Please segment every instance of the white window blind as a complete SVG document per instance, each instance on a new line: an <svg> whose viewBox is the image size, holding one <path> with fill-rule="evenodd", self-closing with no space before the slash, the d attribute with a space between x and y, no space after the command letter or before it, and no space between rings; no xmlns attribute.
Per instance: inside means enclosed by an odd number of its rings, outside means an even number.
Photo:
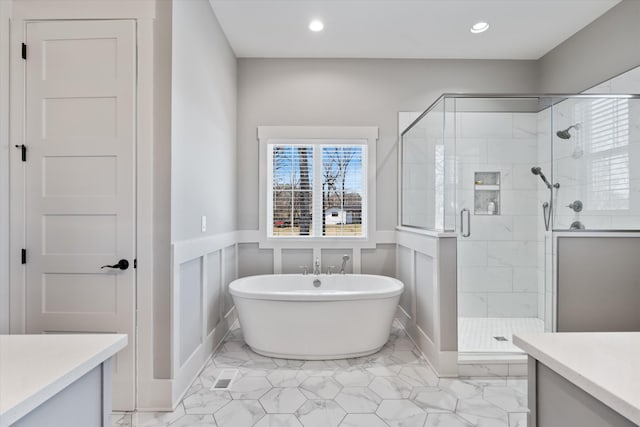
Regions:
<svg viewBox="0 0 640 427"><path fill-rule="evenodd" d="M269 144L268 149L271 165L271 172L268 184L268 196L271 201L268 213L269 237L365 237L366 201L366 145L324 142L316 144Z"/></svg>
<svg viewBox="0 0 640 427"><path fill-rule="evenodd" d="M624 210L629 209L630 176L628 147L629 143L629 101L625 99L597 99L585 104L580 105L587 108L581 112L585 125L585 135L581 135L586 139L589 154L588 191L588 210Z"/></svg>

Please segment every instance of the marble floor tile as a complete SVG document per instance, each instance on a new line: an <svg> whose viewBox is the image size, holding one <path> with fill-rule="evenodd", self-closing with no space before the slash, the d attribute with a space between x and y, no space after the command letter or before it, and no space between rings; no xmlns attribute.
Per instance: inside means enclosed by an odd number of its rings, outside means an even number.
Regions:
<svg viewBox="0 0 640 427"><path fill-rule="evenodd" d="M483 396L485 400L490 402L499 407L507 412L523 412L527 411L527 396L510 387L504 386L488 386L485 387Z"/></svg>
<svg viewBox="0 0 640 427"><path fill-rule="evenodd" d="M456 408L458 399L446 392L436 387L418 387L413 389L410 399L411 401L424 410L429 413L434 412L453 412Z"/></svg>
<svg viewBox="0 0 640 427"><path fill-rule="evenodd" d="M344 419L340 425L340 427L388 427L388 424L381 420L377 415L373 414L348 414Z"/></svg>
<svg viewBox="0 0 640 427"><path fill-rule="evenodd" d="M234 400L216 412L214 415L215 420L219 427L249 427L253 426L265 415L265 411L257 400Z"/></svg>
<svg viewBox="0 0 640 427"><path fill-rule="evenodd" d="M395 366L391 365L387 366L382 365L378 366L372 366L366 367L366 371L375 376L382 377L391 377L395 376L399 373L402 368L401 366Z"/></svg>
<svg viewBox="0 0 640 427"><path fill-rule="evenodd" d="M484 424L482 425L501 426L508 427L508 416L507 412L487 401L480 398L473 399L460 399L456 408L456 413L463 418L475 425Z"/></svg>
<svg viewBox="0 0 640 427"><path fill-rule="evenodd" d="M426 412L421 409L413 403L407 400L401 399L397 400L383 400L376 413L383 420L391 427L422 427L424 424L427 416Z"/></svg>
<svg viewBox="0 0 640 427"><path fill-rule="evenodd" d="M190 395L183 400L184 409L187 414L212 414L227 404L233 399L230 393L225 391L211 391L208 389L204 389Z"/></svg>
<svg viewBox="0 0 640 427"><path fill-rule="evenodd" d="M396 377L376 377L368 387L382 398L385 399L408 399L412 391L412 387L404 381Z"/></svg>
<svg viewBox="0 0 640 427"><path fill-rule="evenodd" d="M199 427L218 427L212 415L192 415L188 414L180 418L176 421L170 424L171 427L192 427L190 426Z"/></svg>
<svg viewBox="0 0 640 427"><path fill-rule="evenodd" d="M217 367L239 367L251 360L247 352L241 351L236 351L232 352L225 352L221 353L215 357L214 362Z"/></svg>
<svg viewBox="0 0 640 427"><path fill-rule="evenodd" d="M333 400L308 400L295 414L302 423L304 427L334 427L338 426L347 413Z"/></svg>
<svg viewBox="0 0 640 427"><path fill-rule="evenodd" d="M407 366L401 368L397 376L412 386L438 386L439 378L431 368L427 366Z"/></svg>
<svg viewBox="0 0 640 427"><path fill-rule="evenodd" d="M473 425L457 415L449 413L432 413L427 416L427 419L424 427L473 427Z"/></svg>
<svg viewBox="0 0 640 427"><path fill-rule="evenodd" d="M271 384L265 377L257 376L255 377L247 376L235 381L231 384L230 392L233 399L259 399L272 388Z"/></svg>
<svg viewBox="0 0 640 427"><path fill-rule="evenodd" d="M112 427L132 427L132 414L128 413L113 413L111 416L111 423Z"/></svg>
<svg viewBox="0 0 640 427"><path fill-rule="evenodd" d="M296 388L272 388L259 400L267 413L293 413L306 401L306 397Z"/></svg>
<svg viewBox="0 0 640 427"><path fill-rule="evenodd" d="M291 414L267 414L255 424L255 427L303 427L302 425L296 416Z"/></svg>
<svg viewBox="0 0 640 427"><path fill-rule="evenodd" d="M317 361L307 361L303 364L301 368L306 375L311 376L332 376L335 372L338 366L334 361Z"/></svg>
<svg viewBox="0 0 640 427"><path fill-rule="evenodd" d="M482 397L484 387L480 384L468 380L448 378L443 378L439 380L438 387L446 391L460 399L467 399L471 398Z"/></svg>
<svg viewBox="0 0 640 427"><path fill-rule="evenodd" d="M277 369L269 372L266 377L269 382L275 387L297 387L309 376L303 372L305 371L294 369Z"/></svg>
<svg viewBox="0 0 640 427"><path fill-rule="evenodd" d="M179 427L194 426L239 427L251 426L266 427L395 427L526 427L527 379L497 376L491 377L439 378L417 350L402 328L395 322L388 342L378 353L358 358L323 361L309 361L269 358L255 353L245 344L241 328L235 327L192 384L174 412L162 413L115 413L112 417L112 427ZM237 374L229 390L210 390L216 379L224 369L237 369Z"/></svg>
<svg viewBox="0 0 640 427"><path fill-rule="evenodd" d="M370 384L374 377L371 373L363 369L355 368L356 369L342 370L336 372L334 376L335 380L339 382L342 386L347 387L365 387Z"/></svg>
<svg viewBox="0 0 640 427"><path fill-rule="evenodd" d="M507 386L512 388L517 391L525 395L527 394L528 390L527 388L528 382L526 379L518 378L508 378L506 382Z"/></svg>
<svg viewBox="0 0 640 427"><path fill-rule="evenodd" d="M185 415L185 411L183 405L179 404L175 411L171 412L153 413L144 412L132 413L132 427L165 427L176 421Z"/></svg>
<svg viewBox="0 0 640 427"><path fill-rule="evenodd" d="M338 394L342 387L337 381L330 377L309 377L300 385L300 389L307 398L312 399L333 399Z"/></svg>
<svg viewBox="0 0 640 427"><path fill-rule="evenodd" d="M508 416L509 423L509 427L527 427L527 413L509 413Z"/></svg>
<svg viewBox="0 0 640 427"><path fill-rule="evenodd" d="M334 399L347 413L375 413L375 412L382 400L379 396L370 389L366 387L344 387Z"/></svg>

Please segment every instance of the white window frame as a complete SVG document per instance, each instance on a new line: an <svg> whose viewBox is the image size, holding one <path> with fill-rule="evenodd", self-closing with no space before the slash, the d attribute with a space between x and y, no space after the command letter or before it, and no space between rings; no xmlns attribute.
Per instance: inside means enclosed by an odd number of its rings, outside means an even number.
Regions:
<svg viewBox="0 0 640 427"><path fill-rule="evenodd" d="M261 237L264 241L333 242L343 243L350 241L368 241L375 234L376 214L376 142L378 138L378 127L339 127L327 126L319 127L297 126L258 126L258 133L259 149L260 203L259 212L260 216L259 223ZM321 145L362 145L366 146L363 157L365 203L363 207L363 236L322 236L321 221L314 220L313 236L272 236L273 224L269 220L272 214L270 210L273 202L269 196L272 176L272 162L270 145L300 145L311 144L316 146ZM316 199L322 200L322 183L316 178L322 175L322 157L321 150L314 149L313 168L314 219L318 215L323 215L322 206Z"/></svg>

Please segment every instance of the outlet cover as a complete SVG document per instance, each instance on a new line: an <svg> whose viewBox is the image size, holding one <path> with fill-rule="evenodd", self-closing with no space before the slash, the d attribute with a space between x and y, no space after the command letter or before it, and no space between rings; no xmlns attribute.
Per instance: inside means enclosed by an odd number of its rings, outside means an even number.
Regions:
<svg viewBox="0 0 640 427"><path fill-rule="evenodd" d="M201 232L206 232L207 224L207 218L204 214L202 217L201 215Z"/></svg>

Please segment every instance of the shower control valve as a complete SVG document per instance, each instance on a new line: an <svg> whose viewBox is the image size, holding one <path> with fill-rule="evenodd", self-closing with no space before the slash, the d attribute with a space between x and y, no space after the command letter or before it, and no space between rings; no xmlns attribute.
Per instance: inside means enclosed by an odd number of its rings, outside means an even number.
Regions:
<svg viewBox="0 0 640 427"><path fill-rule="evenodd" d="M575 212L581 212L583 208L583 203L579 200L575 200L575 201L568 205L567 206Z"/></svg>

